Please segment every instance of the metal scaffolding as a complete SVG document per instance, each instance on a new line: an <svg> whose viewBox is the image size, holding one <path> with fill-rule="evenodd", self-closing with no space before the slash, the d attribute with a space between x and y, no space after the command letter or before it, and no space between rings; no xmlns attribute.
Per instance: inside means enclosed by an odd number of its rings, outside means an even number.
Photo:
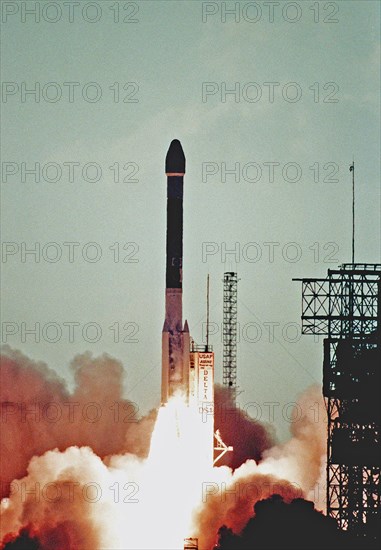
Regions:
<svg viewBox="0 0 381 550"><path fill-rule="evenodd" d="M231 388L234 393L233 399L235 399L237 376L237 286L238 280L236 272L225 272L223 280L224 285L223 290L223 385Z"/></svg>
<svg viewBox="0 0 381 550"><path fill-rule="evenodd" d="M344 264L336 270L329 270L326 279L300 279L302 283L302 329L304 334L326 335L324 342L323 389L328 417L327 463L327 514L336 519L339 527L356 535L374 539L378 536L381 499L380 470L380 362L381 264Z"/></svg>

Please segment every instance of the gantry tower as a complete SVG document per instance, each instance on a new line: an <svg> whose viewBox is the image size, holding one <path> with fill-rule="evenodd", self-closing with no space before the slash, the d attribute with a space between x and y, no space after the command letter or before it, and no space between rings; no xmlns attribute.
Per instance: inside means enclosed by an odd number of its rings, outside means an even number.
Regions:
<svg viewBox="0 0 381 550"><path fill-rule="evenodd" d="M366 537L369 541L378 537L381 498L380 468L380 368L381 264L344 264L337 269L329 271L325 279L300 279L302 283L302 329L304 334L324 335L323 389L328 415L327 461L327 514L336 519L339 527L361 537Z"/></svg>

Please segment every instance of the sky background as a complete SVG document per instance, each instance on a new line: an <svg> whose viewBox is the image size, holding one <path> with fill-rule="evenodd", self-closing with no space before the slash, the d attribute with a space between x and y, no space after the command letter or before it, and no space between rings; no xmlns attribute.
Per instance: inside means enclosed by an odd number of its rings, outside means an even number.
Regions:
<svg viewBox="0 0 381 550"><path fill-rule="evenodd" d="M222 279L224 271L236 270L239 276L238 311L241 338L238 347L238 380L241 406L260 405L263 420L268 420L268 402L278 403L275 421L280 438L286 436L288 427L281 410L311 383L322 383L322 343L309 336L300 337L301 287L292 277L324 277L328 269L351 260L351 175L348 169L354 155L356 179L356 262L380 263L379 84L379 3L375 1L302 2L275 5L273 23L265 2L238 2L239 19L222 13L224 3L163 0L115 3L104 0L75 7L72 23L63 2L40 2L41 18L23 13L23 2L3 2L2 43L2 274L2 342L46 363L71 383L70 361L77 353L109 354L119 359L126 369L126 396L137 402L142 414L160 402L161 333L164 316L166 197L165 156L171 139L180 138L187 160L184 207L184 313L195 341L202 343L207 273L211 281L211 339L216 355L216 381L222 381ZM63 175L54 183L54 165L36 183L33 176L22 177L22 162L29 168L37 164L58 163ZM96 103L82 99L88 82L96 83L103 96ZM21 257L22 242L28 247L41 246L40 263L31 255ZM40 322L40 342L33 335L21 336L22 322L28 329ZM21 96L22 82L30 89L40 82L39 103L33 95ZM92 167L84 179L81 169L88 163L97 163L102 173L97 182ZM237 163L241 175L221 175L224 162L228 170ZM216 94L202 97L203 83L213 83ZM69 182L67 162L78 162L74 180ZM79 82L71 103L65 82ZM245 172L246 163L257 163L263 171L256 181L253 165ZM298 101L290 102L296 87L285 84L296 82L302 95ZM267 163L276 162L274 181L270 181ZM246 83L256 83L263 96L253 103L254 86ZM238 95L221 95L222 87L239 89ZM120 181L116 183L110 166L120 166ZM71 263L67 242L78 243ZM300 171L298 182L292 165L282 172L287 163L297 163ZM71 343L67 323L78 323ZM279 83L270 102L268 82ZM273 342L264 323L275 323ZM205 164L219 171L205 178ZM254 247L247 243L255 243L262 256L254 262ZM58 249L63 255L57 262L49 261ZM86 243L96 243L100 259L91 263L97 248ZM49 101L57 91L63 92L60 100ZM203 20L205 9L218 12ZM114 101L115 88L120 88L120 102ZM205 258L206 243L215 252ZM272 262L269 243L276 243ZM224 248L238 252L224 257ZM7 176L4 171L14 169L17 173ZM95 87L86 88L91 99ZM119 23L114 20L118 3ZM103 332L96 337L94 325ZM125 96L138 101L124 102ZM29 10L36 2L25 3Z"/></svg>

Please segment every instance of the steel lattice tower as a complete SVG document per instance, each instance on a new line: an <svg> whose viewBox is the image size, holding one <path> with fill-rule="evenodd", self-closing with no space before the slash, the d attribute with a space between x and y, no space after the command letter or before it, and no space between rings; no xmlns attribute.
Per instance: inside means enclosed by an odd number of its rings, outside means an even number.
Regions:
<svg viewBox="0 0 381 550"><path fill-rule="evenodd" d="M223 280L224 285L223 290L223 385L232 389L235 398L237 375L237 286L238 280L236 272L225 272Z"/></svg>
<svg viewBox="0 0 381 550"><path fill-rule="evenodd" d="M323 391L328 415L327 464L327 514L336 519L339 527L371 541L378 538L381 499L380 468L380 363L381 264L344 264L336 270L329 270L326 279L302 279L302 322L304 334L324 335Z"/></svg>

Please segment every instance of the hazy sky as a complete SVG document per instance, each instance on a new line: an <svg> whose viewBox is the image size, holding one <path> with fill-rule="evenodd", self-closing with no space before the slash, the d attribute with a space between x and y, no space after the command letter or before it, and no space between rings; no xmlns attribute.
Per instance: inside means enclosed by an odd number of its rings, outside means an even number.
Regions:
<svg viewBox="0 0 381 550"><path fill-rule="evenodd" d="M242 2L160 1L34 2L2 2L2 238L3 244L2 341L49 365L70 381L69 363L76 353L109 353L122 361L127 372L126 393L144 412L160 401L161 331L164 318L166 181L163 162L171 139L180 138L187 160L184 211L184 313L196 342L202 343L207 272L211 278L211 339L216 355L216 379L222 381L222 279L224 270L237 270L240 279L238 313L241 337L238 349L238 371L241 405L258 402L267 421L269 401L279 403L275 420L282 436L288 427L280 411L312 382L321 383L323 343L297 333L301 311L301 287L292 277L318 277L351 258L351 163L354 154L356 179L356 261L380 263L379 174L379 5L378 1L298 2ZM24 332L40 322L40 340ZM24 171L33 167L40 162L40 181ZM40 261L24 251L39 245ZM274 342L270 338L268 322L274 325ZM41 21L29 12L35 6ZM236 5L236 14L223 13ZM236 254L223 254L235 248Z"/></svg>

